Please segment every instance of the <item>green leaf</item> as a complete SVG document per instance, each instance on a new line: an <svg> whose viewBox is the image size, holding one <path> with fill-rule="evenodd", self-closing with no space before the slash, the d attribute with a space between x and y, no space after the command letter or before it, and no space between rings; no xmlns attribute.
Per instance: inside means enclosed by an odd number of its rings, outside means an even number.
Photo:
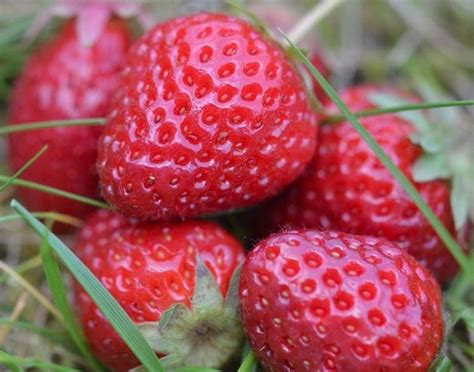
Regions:
<svg viewBox="0 0 474 372"><path fill-rule="evenodd" d="M474 307L468 307L452 315L452 321L453 327L458 321L463 320L467 327L472 330L474 331Z"/></svg>
<svg viewBox="0 0 474 372"><path fill-rule="evenodd" d="M144 366L150 370L160 372L165 372L157 356L146 341L133 322L115 299L92 273L57 236L52 233L48 233L48 229L40 222L16 200L12 200L11 207L19 213L38 235L43 236L47 235L47 241L66 266L99 308L105 317Z"/></svg>
<svg viewBox="0 0 474 372"><path fill-rule="evenodd" d="M464 186L464 180L462 176L455 174L452 179L452 188L450 197L451 199L451 208L453 213L453 217L455 222L456 229L461 229L465 224L467 222L469 210L469 190L466 190Z"/></svg>
<svg viewBox="0 0 474 372"><path fill-rule="evenodd" d="M13 370L21 371L24 369L20 367L29 368L35 368L41 371L62 372L78 372L80 371L72 368L63 367L59 365L31 359L27 358L21 358L10 355L3 351L0 351L0 365L7 365L15 369Z"/></svg>
<svg viewBox="0 0 474 372"><path fill-rule="evenodd" d="M254 353L250 351L239 368L237 372L255 372L258 366L258 362L256 357Z"/></svg>
<svg viewBox="0 0 474 372"><path fill-rule="evenodd" d="M48 148L48 146L46 145L41 149L28 161L11 177L2 185L0 187L0 192L4 191L9 185L10 185L25 171L40 157L41 157Z"/></svg>
<svg viewBox="0 0 474 372"><path fill-rule="evenodd" d="M171 372L220 372L220 370L212 368L203 367L197 366L189 366L185 367L177 368L169 370Z"/></svg>
<svg viewBox="0 0 474 372"><path fill-rule="evenodd" d="M435 129L436 129L433 124L429 122L425 115L419 111L403 111L396 114L411 123L417 131L413 134L410 137L413 142L422 146L425 151L431 153L435 153L440 151L442 147L442 138ZM411 103L397 96L378 92L375 92L369 95L369 99L378 106L384 108L397 105L406 105Z"/></svg>
<svg viewBox="0 0 474 372"><path fill-rule="evenodd" d="M81 353L90 363L94 370L100 371L104 369L89 350L81 330L77 322L73 312L68 302L66 291L60 270L48 241L49 231L43 237L40 247L40 253L46 278L54 303L63 316L65 328L68 332Z"/></svg>
<svg viewBox="0 0 474 372"><path fill-rule="evenodd" d="M392 176L396 179L426 218L467 276L474 282L474 274L462 250L459 246L456 241L431 209L425 202L414 186L394 163L370 134L365 129L359 122L356 116L351 112L338 95L334 89L296 46L285 36L286 39L291 46L297 50L300 59L307 67L313 76L319 83L326 93L336 105L347 120L352 124L354 128L368 145Z"/></svg>
<svg viewBox="0 0 474 372"><path fill-rule="evenodd" d="M26 123L12 125L0 126L0 135L5 134L16 133L26 131L36 130L57 127L65 127L88 126L97 126L104 125L106 119L102 118L83 118L79 119L57 120L49 121L45 121Z"/></svg>
<svg viewBox="0 0 474 372"><path fill-rule="evenodd" d="M23 187L43 192L62 197L72 200L76 201L99 208L109 209L110 208L107 204L97 200L89 198L69 192L52 187L29 181L17 178L12 181L11 180L11 184L21 187ZM11 178L8 176L0 175L0 181L9 181Z"/></svg>
<svg viewBox="0 0 474 372"><path fill-rule="evenodd" d="M418 158L413 167L412 172L414 180L418 182L423 182L430 181L438 179L449 179L450 173L443 154L424 154Z"/></svg>
<svg viewBox="0 0 474 372"><path fill-rule="evenodd" d="M450 372L452 368L452 364L449 358L445 356L440 356L434 361L432 365L429 369L429 372Z"/></svg>

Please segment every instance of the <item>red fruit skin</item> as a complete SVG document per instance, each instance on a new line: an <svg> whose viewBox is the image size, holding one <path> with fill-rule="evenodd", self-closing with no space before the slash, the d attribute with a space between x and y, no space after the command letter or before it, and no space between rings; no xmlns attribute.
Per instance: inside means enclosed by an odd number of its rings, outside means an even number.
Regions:
<svg viewBox="0 0 474 372"><path fill-rule="evenodd" d="M103 284L133 320L138 323L159 320L162 313L175 303L181 303L190 306L190 298L194 291L194 274L196 252L200 255L212 274L224 295L227 291L232 274L237 266L244 258L243 248L232 236L216 224L202 221L191 221L173 224L136 224L111 211L100 210L92 215L78 235L74 245L75 252L82 261ZM79 285L75 282L74 295L80 322L92 351L105 365L115 371L126 371L141 364L103 316L91 299Z"/></svg>
<svg viewBox="0 0 474 372"><path fill-rule="evenodd" d="M284 371L426 371L438 353L443 337L443 325L440 288L430 274L411 256L392 243L380 238L353 235L334 231L295 230L273 235L263 241L247 256L241 272L239 292L242 324L251 346L266 370L275 372Z"/></svg>
<svg viewBox="0 0 474 372"><path fill-rule="evenodd" d="M29 122L104 116L110 104L112 94L117 88L120 70L125 60L125 56L132 39L124 21L112 20L108 24L96 43L90 47L83 47L79 42L75 30L75 21L68 22L55 37L31 56L17 82L12 94L9 109L9 123L14 124ZM8 139L10 168L16 172L45 145L49 146L48 150L23 174L22 178L92 198L98 196L98 178L95 166L97 155L97 140L101 132L101 127L62 127L23 132L10 135ZM24 203L29 209L37 211L56 211L83 218L91 209L89 206L52 195L27 189L20 189L20 194Z"/></svg>
<svg viewBox="0 0 474 372"><path fill-rule="evenodd" d="M152 220L182 218L247 206L274 195L299 175L314 153L317 127L300 78L279 47L262 36L249 24L236 18L220 14L202 13L174 19L158 25L141 38L132 48L121 84L99 144L98 167L104 198L122 214L135 218Z"/></svg>
<svg viewBox="0 0 474 372"><path fill-rule="evenodd" d="M390 174L349 123L345 122L323 126L320 131L318 139L319 146L316 154L303 176L280 197L273 201L261 212L265 217L267 230L274 231L283 226L316 228L320 227L360 234L381 236L397 243L427 267L437 279L443 282L451 278L458 270L457 264L439 237L399 184ZM412 124L398 116L390 114L381 116L361 118L360 122L414 185L424 200L432 209L452 235L456 236L450 205L450 192L448 183L440 180L418 183L413 180L412 171L413 164L421 154L420 147L412 143L408 136L414 131ZM415 100L408 93L388 88L365 86L355 86L341 93L341 97L353 112L375 108L368 98L369 94L377 91L400 95L406 98ZM337 112L334 104L328 104L326 109Z"/></svg>

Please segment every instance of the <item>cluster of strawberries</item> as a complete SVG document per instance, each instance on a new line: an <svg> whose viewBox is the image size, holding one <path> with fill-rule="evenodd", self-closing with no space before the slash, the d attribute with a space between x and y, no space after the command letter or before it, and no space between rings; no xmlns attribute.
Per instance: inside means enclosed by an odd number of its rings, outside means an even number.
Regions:
<svg viewBox="0 0 474 372"><path fill-rule="evenodd" d="M160 356L174 355L175 366L194 365L231 369L232 358L240 352L244 333L263 367L270 371L368 370L426 370L440 351L444 333L440 288L432 275L442 282L452 277L458 266L421 213L347 121L318 126L323 117L313 110L300 74L282 48L247 22L229 15L204 13L171 19L155 26L131 45L131 34L124 20L112 17L92 45L84 48L79 39L75 21L68 22L54 38L31 57L17 83L11 100L10 119L12 124L44 120L107 116L105 127L56 128L12 134L9 139L9 154L13 171L23 166L46 143L49 151L24 173L24 178L90 197L97 197L99 183L102 196L116 212L102 210L92 213L75 241L75 252L130 315ZM409 139L415 129L409 120L395 114L362 118L361 122L411 181L442 222L454 234L448 184L442 181L414 182L411 169L422 150ZM130 369L140 364L81 287L76 284L74 294L84 332L94 353L106 366L118 371ZM257 244L246 257L243 246L219 225L197 218L253 205L266 200L254 214L261 234L271 235ZM53 210L83 218L90 213L89 206L24 188L20 197L33 210ZM417 101L411 94L385 87L354 86L340 94L352 111L376 109L372 94L382 93ZM338 114L334 104L325 102L325 114Z"/></svg>

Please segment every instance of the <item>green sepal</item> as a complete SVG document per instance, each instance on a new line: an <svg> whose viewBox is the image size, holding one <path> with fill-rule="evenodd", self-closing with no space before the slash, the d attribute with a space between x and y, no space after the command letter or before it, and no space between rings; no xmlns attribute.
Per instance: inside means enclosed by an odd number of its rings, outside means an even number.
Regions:
<svg viewBox="0 0 474 372"><path fill-rule="evenodd" d="M435 125L429 121L423 113L419 111L402 111L395 114L410 122L416 130L415 133L411 134L410 138L413 143L418 144L428 153L435 153L441 151L443 144L443 134L440 126ZM369 94L369 100L380 108L384 108L408 104L412 103L395 95L377 92Z"/></svg>
<svg viewBox="0 0 474 372"><path fill-rule="evenodd" d="M238 316L239 316L240 305L238 297L239 283L242 264L241 262L233 272L229 286L224 303L224 306L226 310Z"/></svg>
<svg viewBox="0 0 474 372"><path fill-rule="evenodd" d="M412 111L395 113L414 125L416 132L409 138L415 143L420 145L424 149L424 154L418 158L413 167L413 179L418 182L425 182L437 179L451 179L450 203L456 228L459 232L465 227L468 220L474 221L474 169L471 164L474 159L474 151L472 147L472 141L474 137L474 132L471 128L465 129L458 123L449 123L445 125L430 123L422 112ZM408 102L394 95L379 93L374 93L368 96L372 102L378 106L383 108L400 105L407 104Z"/></svg>
<svg viewBox="0 0 474 372"><path fill-rule="evenodd" d="M418 182L425 182L434 180L439 179L446 179L450 177L450 172L446 163L445 157L441 154L424 154L418 158L412 169L413 179Z"/></svg>
<svg viewBox="0 0 474 372"><path fill-rule="evenodd" d="M204 263L199 255L196 255L195 282L195 291L191 300L192 307L196 311L206 310L208 307L222 306L223 301L223 297L215 280L207 267Z"/></svg>
<svg viewBox="0 0 474 372"><path fill-rule="evenodd" d="M190 365L203 366L198 368L218 368L223 366L231 356L238 352L243 338L238 311L238 303L236 299L230 300L230 293L237 294L238 278L238 268L233 274L228 292L227 300L225 301L215 280L207 267L197 254L195 273L195 290L193 295L190 299L190 307L180 303L174 304L162 314L159 322L144 322L137 325L145 338L157 353L167 355L162 360L163 364L170 370Z"/></svg>
<svg viewBox="0 0 474 372"><path fill-rule="evenodd" d="M450 197L451 201L451 206L455 223L456 229L460 229L464 226L467 221L469 213L469 200L472 195L470 196L466 187L464 180L461 176L455 175L452 181L452 189Z"/></svg>

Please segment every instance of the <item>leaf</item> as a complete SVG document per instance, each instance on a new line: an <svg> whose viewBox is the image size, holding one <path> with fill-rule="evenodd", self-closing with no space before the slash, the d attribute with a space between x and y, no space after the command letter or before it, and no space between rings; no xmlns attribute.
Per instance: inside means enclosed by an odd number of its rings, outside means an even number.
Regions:
<svg viewBox="0 0 474 372"><path fill-rule="evenodd" d="M467 307L469 308L464 308L463 310L453 314L452 317L452 324L453 326L462 319L465 322L466 326L472 330L474 330L474 307Z"/></svg>
<svg viewBox="0 0 474 372"><path fill-rule="evenodd" d="M38 235L43 236L47 235L47 239L49 244L96 304L106 318L139 360L150 370L160 372L165 372L156 354L151 348L127 314L109 292L105 289L97 278L92 273L57 236L52 233L16 200L12 200L11 207L19 213Z"/></svg>
<svg viewBox="0 0 474 372"><path fill-rule="evenodd" d="M414 180L418 182L423 182L430 181L438 179L449 179L450 175L450 172L446 163L445 158L442 154L424 154L418 158L413 167L412 172Z"/></svg>
<svg viewBox="0 0 474 372"><path fill-rule="evenodd" d="M49 231L43 237L40 247L40 253L46 278L54 303L63 316L64 321L64 325L80 352L90 363L94 369L100 371L104 369L89 350L85 340L71 308L68 302L66 291L60 270L48 241Z"/></svg>
<svg viewBox="0 0 474 372"><path fill-rule="evenodd" d="M239 368L237 372L255 372L258 366L258 362L256 357L254 353L250 351Z"/></svg>
<svg viewBox="0 0 474 372"><path fill-rule="evenodd" d="M463 184L464 180L461 175L454 175L452 182L452 188L450 197L451 199L451 207L455 224L457 230L461 229L465 224L467 222L469 210L469 197L468 190L465 189Z"/></svg>
<svg viewBox="0 0 474 372"><path fill-rule="evenodd" d="M417 131L410 136L410 139L415 143L421 145L424 150L429 153L434 153L439 152L442 148L442 140L443 138L438 129L439 129L432 124L421 111L403 111L396 114L411 123ZM392 106L410 104L410 102L395 95L388 94L377 92L369 94L369 100L378 106L384 108Z"/></svg>
<svg viewBox="0 0 474 372"><path fill-rule="evenodd" d="M456 241L431 209L425 202L414 186L397 166L393 162L369 133L365 129L360 123L355 115L351 112L338 95L334 89L296 46L285 36L291 47L295 48L301 61L305 64L312 75L319 83L326 93L339 109L344 116L352 125L362 138L376 155L381 162L390 173L399 183L408 195L413 201L428 221L463 270L473 283L474 281L474 274L462 250Z"/></svg>
<svg viewBox="0 0 474 372"><path fill-rule="evenodd" d="M434 361L432 365L429 369L429 372L450 372L452 368L452 364L449 358L445 356L440 356Z"/></svg>

